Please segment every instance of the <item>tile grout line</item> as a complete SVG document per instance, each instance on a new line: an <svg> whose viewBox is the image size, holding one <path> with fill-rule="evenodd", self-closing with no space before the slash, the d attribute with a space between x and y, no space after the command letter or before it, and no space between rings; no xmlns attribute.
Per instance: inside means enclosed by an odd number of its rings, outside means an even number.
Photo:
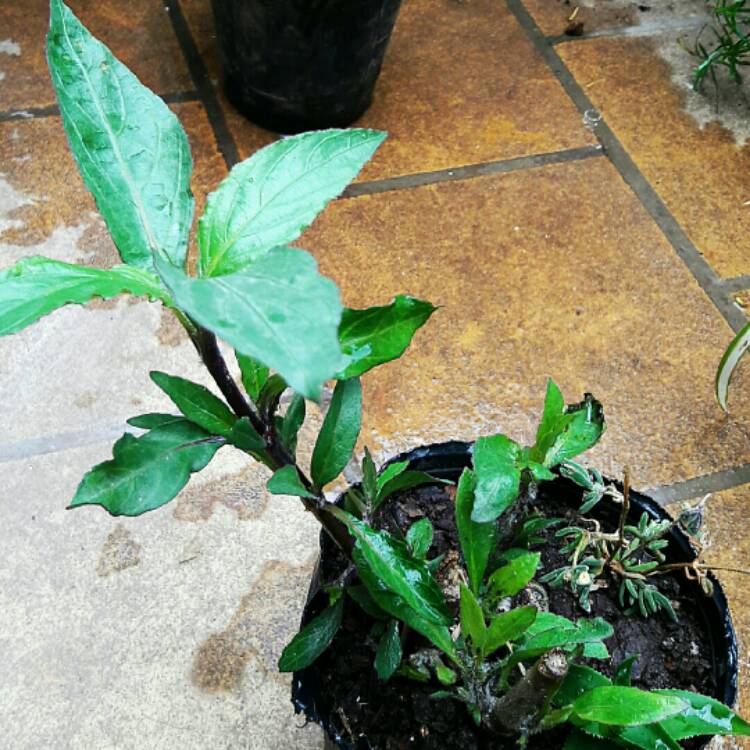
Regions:
<svg viewBox="0 0 750 750"><path fill-rule="evenodd" d="M23 109L0 111L0 123L11 122L15 121L20 122L33 119L43 119L49 117L60 116L59 106L54 104L43 107L34 107ZM157 95L167 104L177 104L198 101L199 97L197 91L193 90L187 90L185 91L169 92Z"/></svg>
<svg viewBox="0 0 750 750"><path fill-rule="evenodd" d="M626 183L655 222L680 258L730 327L736 332L747 322L745 315L729 298L722 287L718 276L692 242L604 120L601 120L593 131L603 147L605 153ZM549 43L520 0L506 0L507 6L533 45L581 114L596 110L591 101L577 82L554 48Z"/></svg>
<svg viewBox="0 0 750 750"><path fill-rule="evenodd" d="M697 30L711 22L711 16L699 16L689 20L677 19L672 21L666 20L651 22L646 22L642 24L599 29L592 32L576 35L562 34L545 36L547 42L553 46L570 42L574 43L599 38L611 38L615 37L634 38L651 36L667 32L684 32Z"/></svg>
<svg viewBox="0 0 750 750"><path fill-rule="evenodd" d="M589 159L604 156L601 146L595 145L539 154L523 156L421 173L417 173L353 184L348 186L341 197L343 199L411 188L432 184L470 179L486 175L514 172L549 165Z"/></svg>
<svg viewBox="0 0 750 750"><path fill-rule="evenodd" d="M695 499L711 493L732 489L739 486L750 483L750 464L745 464L740 466L689 479L655 487L642 491L661 505Z"/></svg>
<svg viewBox="0 0 750 750"><path fill-rule="evenodd" d="M162 0L164 8L167 12L196 89L197 97L204 107L220 152L228 168L231 168L240 161L238 149L230 132L222 109L204 63L200 55L180 5L180 0Z"/></svg>

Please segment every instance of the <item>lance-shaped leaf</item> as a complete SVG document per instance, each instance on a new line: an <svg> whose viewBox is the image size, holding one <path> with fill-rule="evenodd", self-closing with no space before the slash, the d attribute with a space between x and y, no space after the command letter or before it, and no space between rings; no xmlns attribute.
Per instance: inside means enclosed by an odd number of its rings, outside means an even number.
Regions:
<svg viewBox="0 0 750 750"><path fill-rule="evenodd" d="M724 411L727 411L728 388L733 374L741 358L750 346L750 323L747 323L737 334L728 347L723 355L716 373L715 384L715 392L718 403Z"/></svg>
<svg viewBox="0 0 750 750"><path fill-rule="evenodd" d="M570 664L564 681L554 696L554 706L564 706L572 704L579 697L597 687L612 685L612 681L597 671L584 665Z"/></svg>
<svg viewBox="0 0 750 750"><path fill-rule="evenodd" d="M417 559L424 559L429 549L432 544L434 531L431 521L427 518L422 518L411 525L407 533L406 538L407 545L412 555Z"/></svg>
<svg viewBox="0 0 750 750"><path fill-rule="evenodd" d="M475 442L473 454L473 465L476 478L474 506L472 512L472 520L478 523L492 522L509 507L518 497L521 471L517 463L522 449L515 442L503 435L493 436L480 438Z"/></svg>
<svg viewBox="0 0 750 750"><path fill-rule="evenodd" d="M474 497L475 478L473 472L468 469L464 469L457 487L455 503L455 516L461 549L466 566L472 591L478 592L486 569L490 554L496 541L496 531L494 523L478 523L472 520L472 513L474 505Z"/></svg>
<svg viewBox="0 0 750 750"><path fill-rule="evenodd" d="M120 266L107 270L55 261L39 256L22 259L14 266L0 272L0 335L12 334L35 322L42 317L69 303L84 304L97 297L108 299L123 293L129 293L170 304L170 297L158 278L150 273L127 266Z"/></svg>
<svg viewBox="0 0 750 750"><path fill-rule="evenodd" d="M375 530L355 517L336 508L329 510L347 525L357 541L355 546L373 574L387 589L401 597L418 615L431 622L444 625L451 625L452 619L440 589L432 577L425 561L417 561L410 555L405 543L382 530Z"/></svg>
<svg viewBox="0 0 750 750"><path fill-rule="evenodd" d="M408 296L398 295L390 305L359 310L344 309L339 334L342 351L351 358L346 367L337 377L344 378L359 376L376 366L400 357L409 345L415 333L429 318L437 308L429 303Z"/></svg>
<svg viewBox="0 0 750 750"><path fill-rule="evenodd" d="M295 466L289 464L278 469L268 481L266 486L272 494L295 496L314 499L316 495L308 490L304 485Z"/></svg>
<svg viewBox="0 0 750 750"><path fill-rule="evenodd" d="M689 704L678 696L644 691L633 687L613 686L601 686L593 689L578 697L573 704L573 716L579 720L597 722L602 724L624 726L636 726L656 723L680 713L689 708Z"/></svg>
<svg viewBox="0 0 750 750"><path fill-rule="evenodd" d="M481 607L471 590L461 583L460 592L460 617L461 633L465 639L469 640L475 652L483 657L487 633L487 629Z"/></svg>
<svg viewBox="0 0 750 750"><path fill-rule="evenodd" d="M178 408L188 419L212 434L228 436L238 420L226 404L205 387L183 378L156 371L151 371L150 376L156 385L164 391Z"/></svg>
<svg viewBox="0 0 750 750"><path fill-rule="evenodd" d="M541 557L539 553L525 552L513 558L505 565L493 572L488 581L488 587L491 592L500 597L514 596L532 580L538 567Z"/></svg>
<svg viewBox="0 0 750 750"><path fill-rule="evenodd" d="M667 689L653 691L661 695L671 695L683 700L689 705L684 711L661 722L661 726L674 739L679 740L699 735L725 735L750 736L750 724L739 716L731 709L716 699L686 690Z"/></svg>
<svg viewBox="0 0 750 750"><path fill-rule="evenodd" d="M378 477L378 483L380 487L376 495L376 498L372 508L374 510L378 507L389 497L397 492L424 485L446 483L446 481L435 477L427 473L419 471L401 471L383 484Z"/></svg>
<svg viewBox="0 0 750 750"><path fill-rule="evenodd" d="M85 183L93 195L122 258L126 263L144 268L152 268L152 254L159 250L166 252L174 264L181 266L184 262L193 211L193 200L189 185L192 165L187 138L178 120L165 103L139 82L132 72L115 58L107 47L93 37L61 0L52 0L50 28L47 40L47 58L69 144Z"/></svg>
<svg viewBox="0 0 750 750"><path fill-rule="evenodd" d="M257 401L263 387L266 383L269 377L269 368L251 357L250 358L235 351L235 355L240 368L242 381L244 387L248 395L253 401Z"/></svg>
<svg viewBox="0 0 750 750"><path fill-rule="evenodd" d="M339 598L336 603L325 609L299 631L285 648L279 660L278 667L280 672L290 672L305 668L314 662L329 646L340 626L343 614L344 598Z"/></svg>
<svg viewBox="0 0 750 750"><path fill-rule="evenodd" d="M305 419L306 409L305 401L304 397L299 394L295 393L284 415L282 424L279 433L280 439L283 446L290 454L294 455L296 451L298 433Z"/></svg>
<svg viewBox="0 0 750 750"><path fill-rule="evenodd" d="M198 242L200 252L199 273L203 276L216 276L235 272L255 260L273 247L289 243L298 237L330 200L338 196L372 155L385 137L385 133L362 129L334 130L303 133L276 141L234 167L216 191L209 195L204 215L199 221Z"/></svg>
<svg viewBox="0 0 750 750"><path fill-rule="evenodd" d="M362 391L359 379L354 378L347 380L337 381L333 395L314 448L311 461L311 469L312 479L316 487L320 488L337 477L346 465L352 454L360 431L362 407Z"/></svg>
<svg viewBox="0 0 750 750"><path fill-rule="evenodd" d="M70 507L93 504L101 505L112 515L136 516L159 507L174 498L189 480L190 474L202 470L225 442L223 438L211 435L186 419L157 426L138 438L126 433L113 446L113 459L97 465L83 478Z"/></svg>
<svg viewBox="0 0 750 750"><path fill-rule="evenodd" d="M152 429L176 422L180 422L184 421L184 416L160 413L148 413L129 418L127 421L128 424L138 428L148 430Z"/></svg>
<svg viewBox="0 0 750 750"><path fill-rule="evenodd" d="M402 652L399 634L399 625L397 620L392 619L386 627L385 631L381 637L377 650L375 660L375 668L379 678L386 681L393 675L398 668L402 657Z"/></svg>
<svg viewBox="0 0 750 750"><path fill-rule="evenodd" d="M247 268L239 272L214 278L194 279L157 256L156 262L159 272L174 296L177 305L194 320L226 341L242 354L252 357L277 371L291 387L308 398L318 401L322 382L333 377L340 368L343 357L340 350L337 331L342 309L338 290L333 282L319 274L314 259L307 253L298 249L278 247L272 250Z"/></svg>
<svg viewBox="0 0 750 750"><path fill-rule="evenodd" d="M529 461L539 463L548 468L572 458L593 446L600 438L606 427L601 404L589 394L586 394L583 402L565 407L562 395L556 384L549 378L543 416L538 429L536 441L529 454Z"/></svg>
<svg viewBox="0 0 750 750"><path fill-rule="evenodd" d="M533 624L538 614L536 607L531 606L517 608L497 615L493 618L487 630L484 648L484 654L489 657L496 650L510 641L514 641L524 634Z"/></svg>

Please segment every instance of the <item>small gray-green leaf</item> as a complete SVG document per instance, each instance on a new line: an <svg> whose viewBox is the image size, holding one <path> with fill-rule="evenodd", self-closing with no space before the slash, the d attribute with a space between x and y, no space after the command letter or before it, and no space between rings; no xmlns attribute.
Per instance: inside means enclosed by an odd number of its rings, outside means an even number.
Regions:
<svg viewBox="0 0 750 750"><path fill-rule="evenodd" d="M538 567L541 554L528 552L514 558L504 566L496 570L490 577L488 583L489 590L500 597L514 596L532 580Z"/></svg>
<svg viewBox="0 0 750 750"><path fill-rule="evenodd" d="M200 252L199 273L203 276L214 276L232 273L251 263L273 247L290 243L302 233L329 201L338 196L372 155L385 137L385 133L362 129L332 130L303 133L276 141L235 166L216 191L209 195L204 215L199 221L198 242Z"/></svg>
<svg viewBox="0 0 750 750"><path fill-rule="evenodd" d="M390 305L378 307L373 307L361 310L344 309L339 334L342 351L351 358L346 367L337 377L344 378L359 376L378 365L394 360L401 356L408 346L417 330L423 325L437 308L427 302L408 296L398 295Z"/></svg>
<svg viewBox="0 0 750 750"><path fill-rule="evenodd" d="M432 544L433 536L433 528L432 524L428 518L422 518L411 525L407 533L406 538L407 544L413 556L418 559L423 559Z"/></svg>
<svg viewBox="0 0 750 750"><path fill-rule="evenodd" d="M493 521L509 507L518 497L520 482L520 470L517 462L520 452L519 445L502 434L480 438L475 443L473 457L474 472L476 476L475 497L472 513L472 520L478 523Z"/></svg>
<svg viewBox="0 0 750 750"><path fill-rule="evenodd" d="M314 259L307 253L298 249L278 247L270 251L249 267L239 272L214 278L194 279L157 256L157 269L174 296L178 306L194 320L226 341L242 354L252 357L277 371L291 387L311 400L319 400L321 384L335 375L340 369L343 359L338 341L338 327L342 310L338 290L333 282L319 274Z"/></svg>
<svg viewBox="0 0 750 750"><path fill-rule="evenodd" d="M191 474L204 468L225 441L221 438L212 436L190 421L186 419L157 427L137 438L127 433L116 442L113 449L113 459L97 465L83 478L70 507L92 504L102 505L111 515L136 516L159 507L173 499L186 484Z"/></svg>
<svg viewBox="0 0 750 750"><path fill-rule="evenodd" d="M251 357L235 352L236 359L240 368L242 383L249 397L255 402L257 401L262 389L269 377L269 368Z"/></svg>
<svg viewBox="0 0 750 750"><path fill-rule="evenodd" d="M478 523L472 520L472 512L474 505L474 494L475 478L473 472L468 469L464 469L457 487L455 505L455 515L460 544L467 570L472 591L478 592L480 588L490 555L496 540L496 531L494 523Z"/></svg>
<svg viewBox="0 0 750 750"><path fill-rule="evenodd" d="M337 381L333 395L314 448L311 463L311 472L314 485L319 488L336 478L346 465L352 454L359 434L361 423L362 399L361 383L356 377L348 380Z"/></svg>
<svg viewBox="0 0 750 750"><path fill-rule="evenodd" d="M146 297L171 305L170 296L157 277L143 270L127 266L118 266L108 270L56 261L39 256L33 256L20 261L13 267L0 271L0 336L14 333L35 322L42 317L67 304L84 304L97 297L108 299L123 293Z"/></svg>
<svg viewBox="0 0 750 750"><path fill-rule="evenodd" d="M609 725L628 726L636 726L650 724L661 721L689 709L689 703L676 696L644 691L633 687L613 686L601 686L593 689L578 697L573 704L573 715L580 720L596 722Z"/></svg>
<svg viewBox="0 0 750 750"><path fill-rule="evenodd" d="M295 466L291 465L286 465L276 471L268 481L266 486L271 494L284 495L289 495L314 499L316 495L309 491L304 485Z"/></svg>
<svg viewBox="0 0 750 750"><path fill-rule="evenodd" d="M174 264L180 266L184 263L193 211L193 200L189 185L192 165L187 138L178 120L162 100L141 84L132 72L114 57L109 49L91 35L61 0L51 0L50 32L47 37L47 58L68 140L84 181L92 193L122 258L126 263L148 269L152 267L152 254L160 250L166 252Z"/></svg>
<svg viewBox="0 0 750 750"><path fill-rule="evenodd" d="M399 634L399 624L397 620L391 619L379 642L375 659L375 668L379 678L386 681L395 673L400 664L402 656L402 652Z"/></svg>
<svg viewBox="0 0 750 750"><path fill-rule="evenodd" d="M203 386L183 378L152 370L150 377L159 388L164 391L178 408L188 419L212 434L225 436L229 435L237 420L226 404Z"/></svg>
<svg viewBox="0 0 750 750"><path fill-rule="evenodd" d="M283 651L279 661L278 666L280 672L291 672L305 668L311 664L328 648L340 626L342 618L344 602L344 598L339 598L334 605L325 609L298 632Z"/></svg>

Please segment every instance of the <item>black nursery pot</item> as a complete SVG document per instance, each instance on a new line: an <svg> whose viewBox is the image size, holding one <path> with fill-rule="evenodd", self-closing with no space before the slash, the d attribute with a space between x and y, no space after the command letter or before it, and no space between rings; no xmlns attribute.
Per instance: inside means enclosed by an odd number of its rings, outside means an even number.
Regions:
<svg viewBox="0 0 750 750"><path fill-rule="evenodd" d="M264 128L287 134L310 130L346 126L358 118L369 106L400 5L402 0L211 0L224 67L225 86L228 97L243 114Z"/></svg>
<svg viewBox="0 0 750 750"><path fill-rule="evenodd" d="M738 646L725 594L717 580L709 573L714 589L712 597L701 597L699 609L708 635L717 690L715 697L729 706L734 706L737 696L738 662ZM359 750L375 750L366 737L359 738L355 746L346 739L335 710L322 691L319 673L314 662L310 667L293 674L292 700L296 713L303 713L309 721L320 724L326 732L326 749ZM389 463L409 460L411 469L427 472L438 478L457 481L463 469L471 466L471 443L453 441L421 447L393 458ZM696 557L686 535L674 527L667 537L670 545L664 550L669 562L691 561ZM636 523L645 510L651 518L661 520L669 517L665 510L647 496L630 491L631 506L629 520ZM313 575L301 624L305 626L326 604L327 597L320 592L319 562ZM333 542L321 531L320 542L320 555L323 560L334 552ZM598 513L604 521L615 522L619 517L619 506L611 505ZM549 484L572 487L573 483L563 477ZM604 500L597 509L604 505Z"/></svg>

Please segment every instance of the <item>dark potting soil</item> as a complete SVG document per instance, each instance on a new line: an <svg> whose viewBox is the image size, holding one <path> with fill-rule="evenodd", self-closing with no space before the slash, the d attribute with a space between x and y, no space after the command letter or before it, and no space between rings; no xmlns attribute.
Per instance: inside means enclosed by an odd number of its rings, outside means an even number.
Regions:
<svg viewBox="0 0 750 750"><path fill-rule="evenodd" d="M437 686L396 677L385 683L377 678L373 665L378 640L369 634L373 624L357 605L347 598L343 625L330 647L313 666L320 675L322 710L328 710L342 737L356 748L442 750L499 750L515 748L515 742L504 742L476 727L462 702L429 698ZM681 587L676 576L664 576L652 580L673 603L680 621L675 623L662 613L646 618L625 615L617 603L617 582L591 594L591 615L583 611L569 588L544 586L549 598L549 611L573 619L601 616L614 627L614 635L605 642L612 659L588 662L593 667L610 677L618 663L630 655L640 654L633 671L633 686L645 689L678 688L715 696L717 692L711 661L711 647L697 611L701 595L697 586ZM454 518L453 487L431 486L411 490L387 500L374 523L392 533L405 533L412 523L427 516L436 531L428 557L446 553L446 560L458 558L459 543ZM577 499L552 497L544 484L532 509L548 517L575 519ZM537 577L567 563L554 536L557 526L542 533L550 543L533 548L542 553L542 564ZM562 747L568 732L567 728L534 736L527 745L528 750L556 750ZM346 561L336 552L322 561L322 581L332 581L345 569ZM411 631L404 646L405 656L429 644ZM703 740L683 741L686 750L701 748ZM450 572L443 571L442 587L450 589L452 581Z"/></svg>

